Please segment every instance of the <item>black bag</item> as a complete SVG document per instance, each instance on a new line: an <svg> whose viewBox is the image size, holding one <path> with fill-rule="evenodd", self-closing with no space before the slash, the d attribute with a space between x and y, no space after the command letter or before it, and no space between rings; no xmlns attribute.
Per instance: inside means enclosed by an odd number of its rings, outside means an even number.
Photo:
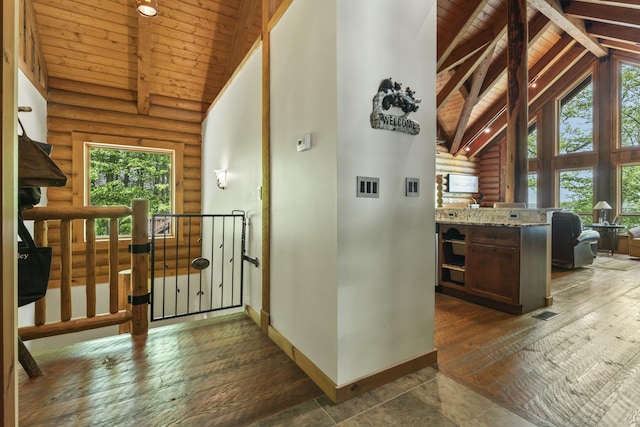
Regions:
<svg viewBox="0 0 640 427"><path fill-rule="evenodd" d="M36 247L32 238L24 223L21 215L19 215L18 222L18 232L22 241L18 243L18 306L20 307L40 299L45 296L50 274L52 255L52 247Z"/></svg>

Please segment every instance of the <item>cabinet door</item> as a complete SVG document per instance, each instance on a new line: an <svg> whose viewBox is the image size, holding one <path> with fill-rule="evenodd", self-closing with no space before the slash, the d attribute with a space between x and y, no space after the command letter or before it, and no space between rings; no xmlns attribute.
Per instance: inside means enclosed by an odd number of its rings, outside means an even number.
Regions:
<svg viewBox="0 0 640 427"><path fill-rule="evenodd" d="M519 305L519 253L518 248L476 244L467 244L466 291L470 294L513 305Z"/></svg>

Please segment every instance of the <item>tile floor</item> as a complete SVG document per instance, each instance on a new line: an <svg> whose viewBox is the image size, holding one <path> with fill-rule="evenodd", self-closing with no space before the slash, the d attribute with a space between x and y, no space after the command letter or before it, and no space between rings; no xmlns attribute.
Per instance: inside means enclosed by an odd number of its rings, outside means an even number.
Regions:
<svg viewBox="0 0 640 427"><path fill-rule="evenodd" d="M517 427L535 425L440 373L430 366L337 406L324 396L252 424L251 427L297 426L313 426L317 427L334 426L449 426L490 427L502 426Z"/></svg>

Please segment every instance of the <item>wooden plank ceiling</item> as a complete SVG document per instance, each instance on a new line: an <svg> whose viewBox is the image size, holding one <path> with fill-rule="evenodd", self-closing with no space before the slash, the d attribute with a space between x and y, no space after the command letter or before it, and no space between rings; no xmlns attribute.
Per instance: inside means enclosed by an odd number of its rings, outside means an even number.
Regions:
<svg viewBox="0 0 640 427"><path fill-rule="evenodd" d="M204 111L215 98L261 33L261 0L159 0L159 14L153 18L141 18L135 10L135 0L32 0L49 80L61 79L100 85L109 88L131 91L136 96L139 114L147 114L150 100L159 96L166 102L171 99L198 102Z"/></svg>
<svg viewBox="0 0 640 427"><path fill-rule="evenodd" d="M31 0L33 4L49 80L62 79L96 84L115 89L131 91L137 101L139 114L147 114L149 104L159 98L165 105L173 99L178 107L180 100L201 103L203 112L216 97L242 59L260 35L262 0L159 0L159 15L152 19L139 17L135 9L135 0ZM506 2L502 0L437 0L438 33L438 59L437 98L438 138L444 140L451 153L466 152L469 156L478 153L505 124L506 82ZM529 82L537 84L530 88L530 101L535 100L573 64L585 56L604 57L612 48L640 56L640 6L638 0L528 0L529 35ZM491 133L484 133L487 124L491 124Z"/></svg>
<svg viewBox="0 0 640 427"><path fill-rule="evenodd" d="M437 43L438 59L437 95L438 139L454 154L462 152L472 156L481 151L506 124L506 41L506 2L502 0L438 0L438 39ZM589 55L595 58L607 56L613 48L640 56L640 2L636 0L584 0L580 1L528 0L528 59L529 103L536 99L579 59Z"/></svg>

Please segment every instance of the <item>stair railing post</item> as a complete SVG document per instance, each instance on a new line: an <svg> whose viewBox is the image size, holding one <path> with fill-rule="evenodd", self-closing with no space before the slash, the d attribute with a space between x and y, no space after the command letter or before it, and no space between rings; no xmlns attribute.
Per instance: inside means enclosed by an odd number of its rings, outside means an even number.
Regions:
<svg viewBox="0 0 640 427"><path fill-rule="evenodd" d="M148 278L150 250L149 242L148 219L148 210L149 202L145 199L134 199L132 202L132 231L131 252L132 310L132 335L141 335L148 331L149 319L148 321L149 293Z"/></svg>

